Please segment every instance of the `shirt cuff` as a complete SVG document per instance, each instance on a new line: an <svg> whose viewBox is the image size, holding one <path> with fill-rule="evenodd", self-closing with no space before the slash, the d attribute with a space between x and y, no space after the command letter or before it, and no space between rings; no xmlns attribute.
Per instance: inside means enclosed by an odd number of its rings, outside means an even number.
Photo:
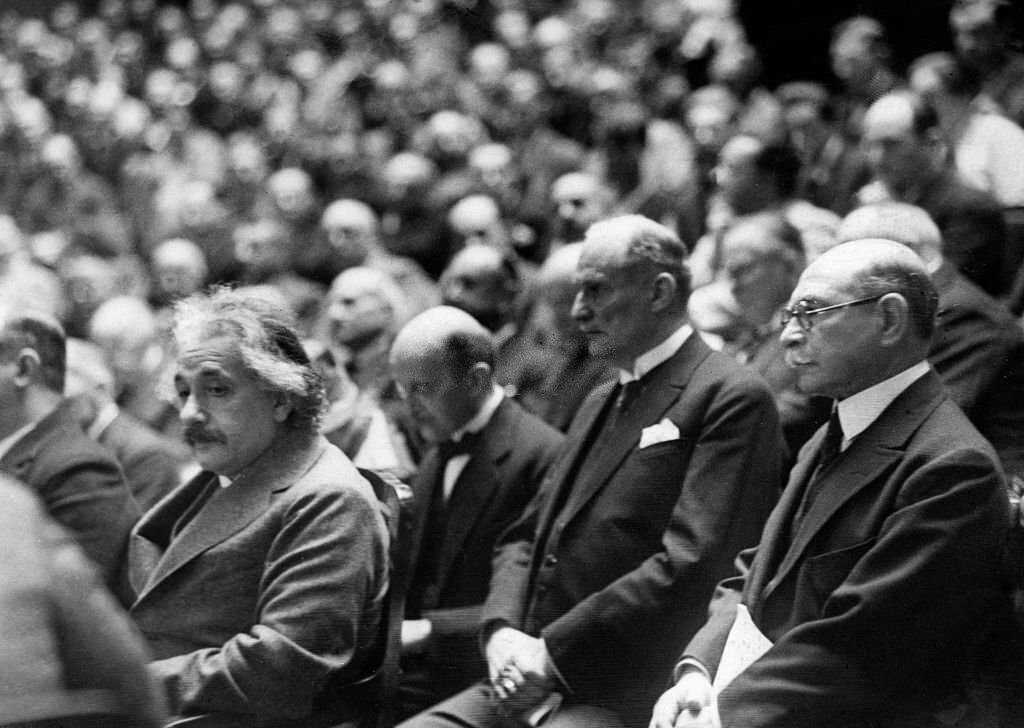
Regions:
<svg viewBox="0 0 1024 728"><path fill-rule="evenodd" d="M706 667L699 661L694 658L686 657L677 664L673 672L673 678L674 682L678 682L686 672L692 671L696 671L700 673L710 682L712 682L712 676Z"/></svg>

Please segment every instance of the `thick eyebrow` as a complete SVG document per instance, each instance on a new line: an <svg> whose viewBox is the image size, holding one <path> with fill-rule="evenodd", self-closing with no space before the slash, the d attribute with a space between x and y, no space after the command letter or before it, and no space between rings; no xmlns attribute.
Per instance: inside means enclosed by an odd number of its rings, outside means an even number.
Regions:
<svg viewBox="0 0 1024 728"><path fill-rule="evenodd" d="M218 378L219 379L230 379L230 376L221 366L213 364L202 364L195 373L194 376L199 378L206 379ZM177 371L174 377L175 384L187 379L181 371Z"/></svg>

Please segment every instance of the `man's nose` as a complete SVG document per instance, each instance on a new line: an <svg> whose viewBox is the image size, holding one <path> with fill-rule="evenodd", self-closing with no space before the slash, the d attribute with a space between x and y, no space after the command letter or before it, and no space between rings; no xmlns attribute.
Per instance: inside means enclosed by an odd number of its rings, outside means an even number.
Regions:
<svg viewBox="0 0 1024 728"><path fill-rule="evenodd" d="M188 425L195 422L201 422L205 420L205 415L199 406L194 395L189 395L182 404L179 411L179 417L183 424Z"/></svg>
<svg viewBox="0 0 1024 728"><path fill-rule="evenodd" d="M577 293L573 300L571 311L571 315L573 319L579 322L585 321L590 319L592 315L592 311L590 310L589 306L585 304L581 293Z"/></svg>
<svg viewBox="0 0 1024 728"><path fill-rule="evenodd" d="M805 332L799 323L796 317L792 317L785 325L780 333L780 342L787 348L797 345L803 341L805 336Z"/></svg>

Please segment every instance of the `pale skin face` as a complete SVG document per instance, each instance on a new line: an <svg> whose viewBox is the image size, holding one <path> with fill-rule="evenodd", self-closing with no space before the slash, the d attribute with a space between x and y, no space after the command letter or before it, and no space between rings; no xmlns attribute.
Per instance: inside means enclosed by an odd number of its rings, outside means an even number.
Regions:
<svg viewBox="0 0 1024 728"><path fill-rule="evenodd" d="M639 273L626 264L626 244L618 241L606 240L593 240L586 243L581 254L576 277L578 288L571 313L587 340L590 354L614 366L625 369L631 368L636 358L649 348L645 338L644 320L651 316L651 291L646 291Z"/></svg>
<svg viewBox="0 0 1024 728"><path fill-rule="evenodd" d="M798 389L804 393L842 399L873 384L878 368L877 361L882 352L878 343L884 326L880 300L814 315L811 330L803 331L794 317L783 329L780 338L785 350L785 363L795 371ZM853 276L856 270L845 257L825 256L817 260L806 269L789 299L789 306L805 300L811 308L818 308L862 298L864 294L854 284Z"/></svg>
<svg viewBox="0 0 1024 728"><path fill-rule="evenodd" d="M226 336L211 336L193 342L180 355L174 381L177 404L186 439L202 469L233 478L262 455L280 434L292 409L287 396L267 391L243 364L236 344Z"/></svg>
<svg viewBox="0 0 1024 728"><path fill-rule="evenodd" d="M454 376L440 351L411 353L413 352L398 352L392 357L391 368L399 389L408 407L413 420L423 437L430 442L441 442L450 438L453 432L466 424L475 413L490 384L490 372L478 370L487 365L479 364L465 376Z"/></svg>

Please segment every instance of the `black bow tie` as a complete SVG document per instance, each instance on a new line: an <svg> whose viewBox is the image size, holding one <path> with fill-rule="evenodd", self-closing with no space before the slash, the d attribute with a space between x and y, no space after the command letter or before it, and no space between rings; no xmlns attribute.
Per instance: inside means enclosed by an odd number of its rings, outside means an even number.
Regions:
<svg viewBox="0 0 1024 728"><path fill-rule="evenodd" d="M471 453L475 447L479 439L479 433L467 433L463 434L462 439L455 441L450 439L443 442L438 445L439 461L443 463L454 457Z"/></svg>

